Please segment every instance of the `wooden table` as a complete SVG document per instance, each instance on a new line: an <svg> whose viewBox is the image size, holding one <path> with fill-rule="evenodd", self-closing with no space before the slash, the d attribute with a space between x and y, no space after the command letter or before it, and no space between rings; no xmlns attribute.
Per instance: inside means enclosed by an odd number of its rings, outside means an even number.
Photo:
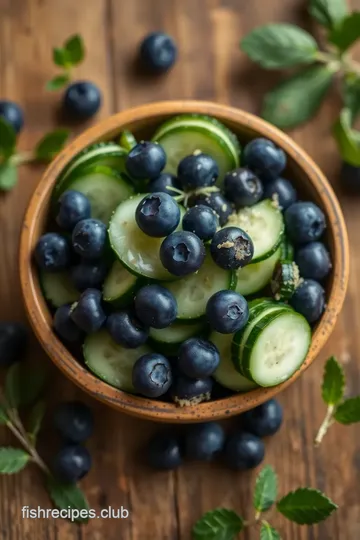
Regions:
<svg viewBox="0 0 360 540"><path fill-rule="evenodd" d="M59 45L71 34L78 32L84 36L88 51L86 61L77 71L77 77L92 79L103 91L104 103L99 117L104 117L130 106L161 99L192 98L214 100L258 112L262 94L278 80L278 74L266 73L252 65L238 49L239 39L254 26L270 21L293 21L311 29L303 0L0 0L0 97L12 98L23 106L26 114L26 125L19 143L20 148L27 149L46 131L59 124L57 110L60 94L44 92L44 84L56 71L51 62L51 46ZM175 473L154 473L142 465L141 447L156 426L121 415L91 400L97 419L96 434L89 444L94 460L93 470L82 484L93 508L126 506L132 515L128 520L94 520L83 528L60 520L22 520L20 511L23 505L49 507L49 502L38 471L31 466L20 475L0 477L0 539L5 540L148 540L189 540L191 527L204 511L219 506L234 508L249 516L251 511L249 500L255 473L235 473L218 466L188 464ZM346 303L334 333L317 361L298 382L280 396L285 412L285 421L280 434L266 443L266 463L274 465L280 475L280 490L284 493L301 485L309 485L325 491L341 506L335 515L319 527L305 528L295 526L276 516L272 521L286 540L325 539L353 540L360 537L360 427L332 427L321 448L315 449L312 442L325 411L320 396L320 383L324 360L335 353L347 369L349 393L359 393L360 301L357 285L360 268L360 200L340 194L338 174L340 161L329 129L338 112L338 97L334 91L313 121L293 132L294 139L316 160L338 192L349 229L352 260L352 271ZM25 320L19 285L17 255L19 234L24 210L42 172L40 167L22 167L19 185L9 194L0 196L0 318ZM174 69L166 76L146 81L138 80L132 69L135 50L143 35L154 29L164 29L174 36L180 47L180 58ZM79 390L54 370L51 380L51 393L55 401L65 397L87 399ZM33 337L29 357L46 357ZM43 438L46 444L57 445L49 423ZM259 532L244 532L242 538L249 540L259 538ZM1 429L1 443L10 443L10 436ZM353 0L353 7L360 9L360 0Z"/></svg>

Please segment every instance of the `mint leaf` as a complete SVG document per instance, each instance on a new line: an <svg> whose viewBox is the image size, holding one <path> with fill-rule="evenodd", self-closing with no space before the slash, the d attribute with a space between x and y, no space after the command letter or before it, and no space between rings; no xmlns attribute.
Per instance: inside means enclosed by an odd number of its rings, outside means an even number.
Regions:
<svg viewBox="0 0 360 540"><path fill-rule="evenodd" d="M327 518L337 507L328 497L316 489L308 488L299 488L282 498L277 504L278 511L284 515L288 519L298 524L304 524L311 525L319 522Z"/></svg>
<svg viewBox="0 0 360 540"><path fill-rule="evenodd" d="M70 56L68 52L65 48L53 48L53 61L56 65L60 67L64 67L66 69L70 67L71 67L71 61Z"/></svg>
<svg viewBox="0 0 360 540"><path fill-rule="evenodd" d="M85 49L82 37L79 35L74 35L68 39L65 43L64 47L67 54L72 65L76 65L80 63L84 59L85 53Z"/></svg>
<svg viewBox="0 0 360 540"><path fill-rule="evenodd" d="M31 457L28 453L21 449L10 447L2 447L0 450L0 474L11 474L16 473L22 470L27 464Z"/></svg>
<svg viewBox="0 0 360 540"><path fill-rule="evenodd" d="M353 125L360 112L360 78L355 76L355 77L348 76L344 82L342 88L342 92L345 106L350 112L350 125Z"/></svg>
<svg viewBox="0 0 360 540"><path fill-rule="evenodd" d="M284 129L294 127L308 120L316 113L322 102L331 84L333 77L333 72L328 66L316 65L303 70L281 83L266 95L263 106L262 113L263 118L279 127Z"/></svg>
<svg viewBox="0 0 360 540"><path fill-rule="evenodd" d="M15 165L8 161L3 162L5 163L0 164L0 191L9 191L16 185L18 178L18 173L16 165Z"/></svg>
<svg viewBox="0 0 360 540"><path fill-rule="evenodd" d="M352 130L351 125L351 111L345 108L341 111L340 116L333 128L333 134L337 143L339 151L343 160L352 165L359 167L360 165L360 146L357 139L355 131Z"/></svg>
<svg viewBox="0 0 360 540"><path fill-rule="evenodd" d="M243 520L235 511L219 508L204 514L200 520L193 526L192 535L193 540L233 540L243 528Z"/></svg>
<svg viewBox="0 0 360 540"><path fill-rule="evenodd" d="M272 529L271 525L264 521L263 520L260 532L260 540L281 540L280 534L273 528Z"/></svg>
<svg viewBox="0 0 360 540"><path fill-rule="evenodd" d="M309 5L309 11L310 15L318 21L322 25L326 28L331 29L337 26L346 16L348 12L346 0L310 0Z"/></svg>
<svg viewBox="0 0 360 540"><path fill-rule="evenodd" d="M39 141L34 150L35 156L37 160L46 161L51 161L62 149L69 136L69 131L65 129L60 129L55 131L54 131L47 134Z"/></svg>
<svg viewBox="0 0 360 540"><path fill-rule="evenodd" d="M7 423L8 419L8 418L5 407L2 405L0 405L0 425L5 425Z"/></svg>
<svg viewBox="0 0 360 540"><path fill-rule="evenodd" d="M46 373L38 367L36 368L23 365L25 364L17 363L14 364L8 369L5 381L5 394L7 401L12 408L16 408L29 405L35 401L43 390L45 385L46 377Z"/></svg>
<svg viewBox="0 0 360 540"><path fill-rule="evenodd" d="M88 521L88 516L89 506L85 496L81 489L75 484L68 484L62 483L50 476L47 481L47 488L50 496L55 506L59 509L65 509L78 510L78 517L74 516L74 521L85 523Z"/></svg>
<svg viewBox="0 0 360 540"><path fill-rule="evenodd" d="M30 413L29 418L28 431L33 441L36 440L38 434L41 428L42 423L45 413L46 409L46 405L44 401L38 401L33 407Z"/></svg>
<svg viewBox="0 0 360 540"><path fill-rule="evenodd" d="M60 75L56 76L52 79L46 83L46 90L51 91L55 91L60 89L67 85L70 81L70 76L67 74L63 74L65 75Z"/></svg>
<svg viewBox="0 0 360 540"><path fill-rule="evenodd" d="M339 405L334 415L335 420L342 424L350 424L360 422L360 396L356 396L358 397L346 399L344 402Z"/></svg>
<svg viewBox="0 0 360 540"><path fill-rule="evenodd" d="M277 477L273 467L269 466L265 466L260 472L256 479L253 504L255 509L259 512L263 512L269 509L274 503L276 499L277 495Z"/></svg>
<svg viewBox="0 0 360 540"><path fill-rule="evenodd" d="M335 45L343 52L350 48L360 36L360 12L355 12L350 14L342 21L340 25L336 26L329 34L329 41Z"/></svg>
<svg viewBox="0 0 360 540"><path fill-rule="evenodd" d="M16 142L16 133L14 129L4 118L0 117L0 157L7 159L15 152Z"/></svg>
<svg viewBox="0 0 360 540"><path fill-rule="evenodd" d="M309 33L296 26L289 24L272 23L267 25L256 28L243 39L240 44L241 49L255 62L267 69L274 69L292 67L301 64L314 62L318 50L317 43Z"/></svg>
<svg viewBox="0 0 360 540"><path fill-rule="evenodd" d="M322 387L322 396L325 403L329 405L337 405L341 400L343 396L345 383L345 379L343 369L334 356L333 356L328 359L325 366Z"/></svg>

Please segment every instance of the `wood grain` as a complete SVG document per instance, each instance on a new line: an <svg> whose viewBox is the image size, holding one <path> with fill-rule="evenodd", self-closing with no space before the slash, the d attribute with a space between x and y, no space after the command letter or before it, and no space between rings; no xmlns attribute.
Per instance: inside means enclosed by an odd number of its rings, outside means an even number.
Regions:
<svg viewBox="0 0 360 540"><path fill-rule="evenodd" d="M252 65L238 49L239 39L254 26L276 20L296 22L310 29L303 0L95 0L0 0L0 96L16 100L25 108L26 126L18 144L23 149L30 148L42 133L60 122L57 107L60 94L45 94L44 83L57 71L51 66L50 47L61 43L70 33L79 32L84 36L88 50L86 62L79 68L78 76L95 80L103 90L104 102L100 117L133 105L163 99L189 98L212 99L258 113L262 94L280 78L278 73L266 74ZM49 503L38 471L31 467L20 475L0 478L0 539L5 540L119 540L189 540L192 523L205 511L216 506L230 506L250 516L250 495L255 473L233 473L218 465L189 464L174 473L153 473L143 465L142 445L157 426L123 416L91 401L96 413L97 427L96 434L89 444L94 460L94 469L82 484L93 508L126 506L132 514L128 520L94 520L84 528L59 520L23 520L20 513L23 505L47 507ZM285 410L285 423L279 435L266 442L266 463L273 464L280 474L280 492L284 493L300 485L311 485L324 490L341 506L336 514L321 526L308 529L296 526L275 515L272 521L286 540L352 540L360 536L360 447L359 428L334 426L320 449L313 449L312 440L325 412L319 392L323 361L331 354L336 354L344 364L349 381L348 394L359 392L360 308L358 282L360 267L360 224L359 201L341 192L339 178L339 159L329 129L338 111L338 97L334 91L314 121L292 132L294 137L318 163L337 190L349 228L352 258L352 271L346 304L333 336L317 361L297 383L283 393L280 398ZM12 193L0 197L0 244L3 263L0 267L0 319L24 319L17 272L17 250L23 212L41 173L41 169L24 167L21 172L20 183ZM179 61L171 73L158 79L142 78L134 68L134 55L140 39L147 31L164 28L178 40L180 51ZM52 371L50 394L54 403L63 397L88 399L57 372ZM46 447L56 448L58 443L49 420L41 442ZM28 356L35 360L44 356L33 338ZM254 540L260 536L256 530L244 532L242 538ZM0 443L9 443L11 439L1 428ZM360 10L360 0L353 0L352 6Z"/></svg>

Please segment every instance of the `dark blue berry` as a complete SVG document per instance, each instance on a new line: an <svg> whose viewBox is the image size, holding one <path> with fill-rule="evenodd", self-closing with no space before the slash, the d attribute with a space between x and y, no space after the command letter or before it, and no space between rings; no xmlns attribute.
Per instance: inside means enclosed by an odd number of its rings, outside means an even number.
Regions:
<svg viewBox="0 0 360 540"><path fill-rule="evenodd" d="M299 268L301 277L308 278L320 281L328 275L331 269L331 260L329 252L325 246L325 245L320 242L313 242L299 247L295 255L295 261Z"/></svg>
<svg viewBox="0 0 360 540"><path fill-rule="evenodd" d="M87 261L85 260L70 269L71 278L75 286L79 291L83 291L89 288L100 288L103 283L108 272L108 266L107 262L103 260L91 261Z"/></svg>
<svg viewBox="0 0 360 540"><path fill-rule="evenodd" d="M156 178L150 181L148 187L148 191L151 193L159 192L163 192L168 194L172 196L176 196L180 194L170 188L175 188L176 190L180 190L180 184L176 176L169 173L162 173Z"/></svg>
<svg viewBox="0 0 360 540"><path fill-rule="evenodd" d="M191 232L197 235L201 240L206 241L213 237L219 225L219 221L217 215L211 208L204 205L200 205L190 208L184 215L182 223L183 230Z"/></svg>
<svg viewBox="0 0 360 540"><path fill-rule="evenodd" d="M223 449L225 442L225 434L221 425L215 422L209 422L207 423L199 424L189 427L185 437L185 453L187 458L191 460L197 460L210 461L217 457Z"/></svg>
<svg viewBox="0 0 360 540"><path fill-rule="evenodd" d="M170 291L160 285L155 284L142 287L137 293L135 299L135 308L136 314L140 321L146 326L160 329L168 327L177 318L177 303L175 298Z"/></svg>
<svg viewBox="0 0 360 540"><path fill-rule="evenodd" d="M71 256L71 252L69 244L66 238L59 234L50 232L43 235L39 240L35 248L35 252L34 254L36 262L40 269L51 272L56 272L67 268L70 264Z"/></svg>
<svg viewBox="0 0 360 540"><path fill-rule="evenodd" d="M246 412L241 416L245 430L250 433L259 437L264 437L274 435L280 428L283 418L283 411L282 407L278 401L274 399L272 399Z"/></svg>
<svg viewBox="0 0 360 540"><path fill-rule="evenodd" d="M190 206L199 205L204 205L209 207L213 209L217 215L219 219L220 227L226 224L230 215L233 213L234 209L231 202L225 198L223 194L219 191L217 192L212 192L208 194L200 194L190 198Z"/></svg>
<svg viewBox="0 0 360 540"><path fill-rule="evenodd" d="M206 252L203 242L193 233L186 231L178 231L169 235L162 243L160 249L160 259L164 267L172 274L178 276L184 276L196 272L201 266L204 260Z"/></svg>
<svg viewBox="0 0 360 540"><path fill-rule="evenodd" d="M75 483L81 479L90 471L92 462L89 451L84 446L78 445L66 445L54 456L52 469L55 477L64 482Z"/></svg>
<svg viewBox="0 0 360 540"><path fill-rule="evenodd" d="M210 249L212 257L215 263L222 268L227 270L240 268L248 264L251 260L254 253L254 245L249 235L241 229L236 227L226 227L216 232L211 243Z"/></svg>
<svg viewBox="0 0 360 540"><path fill-rule="evenodd" d="M243 328L248 321L249 313L248 305L246 300L242 295L230 290L222 290L211 296L207 304L206 311L207 319L212 329L213 329L220 333L226 334L234 333Z"/></svg>
<svg viewBox="0 0 360 540"><path fill-rule="evenodd" d="M283 211L296 202L297 198L297 193L295 189L291 183L284 178L280 177L265 185L264 193L264 197L276 200Z"/></svg>
<svg viewBox="0 0 360 540"><path fill-rule="evenodd" d="M348 191L352 193L360 193L360 167L344 162L343 161L341 172L341 185Z"/></svg>
<svg viewBox="0 0 360 540"><path fill-rule="evenodd" d="M167 358L160 354L156 353L149 353L140 357L134 365L132 376L133 385L136 391L137 392L149 398L155 398L159 397L167 392L172 384L172 376L171 365Z"/></svg>
<svg viewBox="0 0 360 540"><path fill-rule="evenodd" d="M125 310L110 314L107 320L106 325L109 332L114 341L125 348L136 348L145 343L149 335L149 331L135 316L130 310Z"/></svg>
<svg viewBox="0 0 360 540"><path fill-rule="evenodd" d="M68 190L62 194L58 202L58 208L56 218L57 223L63 230L72 231L76 224L80 221L91 217L91 207L89 199L82 193L74 190Z"/></svg>
<svg viewBox="0 0 360 540"><path fill-rule="evenodd" d="M83 292L78 302L73 305L71 314L71 318L80 329L89 334L97 331L102 327L106 320L106 316L102 306L102 295L100 291L96 289L88 289Z"/></svg>
<svg viewBox="0 0 360 540"><path fill-rule="evenodd" d="M0 321L0 367L7 367L16 362L21 360L26 348L27 342L27 331L23 324L16 322L12 322Z"/></svg>
<svg viewBox="0 0 360 540"><path fill-rule="evenodd" d="M318 240L325 231L326 225L325 215L319 207L312 202L296 202L287 209L284 215L287 234L292 241L297 244L306 243Z"/></svg>
<svg viewBox="0 0 360 540"><path fill-rule="evenodd" d="M196 337L188 339L181 344L178 354L178 368L182 373L191 378L203 378L212 375L220 363L220 356L217 347L209 341Z"/></svg>
<svg viewBox="0 0 360 540"><path fill-rule="evenodd" d="M155 469L164 470L170 470L178 468L183 463L181 444L179 437L172 433L166 432L159 432L154 435L149 442L147 449L147 457L149 465Z"/></svg>
<svg viewBox="0 0 360 540"><path fill-rule="evenodd" d="M149 179L151 180L157 178L165 167L166 161L166 155L164 149L157 143L146 141L142 141L132 148L128 154L126 161L126 167L128 172L133 178L141 180Z"/></svg>
<svg viewBox="0 0 360 540"><path fill-rule="evenodd" d="M286 165L286 156L283 150L275 146L273 142L264 138L257 138L248 143L245 147L242 156L244 165L248 166L260 179L268 181L276 179L283 171Z"/></svg>
<svg viewBox="0 0 360 540"><path fill-rule="evenodd" d="M178 165L177 174L180 183L184 190L211 186L215 183L219 174L219 169L217 164L211 156L203 153L195 153L182 159Z"/></svg>
<svg viewBox="0 0 360 540"><path fill-rule="evenodd" d="M311 279L305 279L296 290L290 301L293 308L307 319L309 323L314 323L320 318L325 308L325 292L322 286L318 282Z"/></svg>
<svg viewBox="0 0 360 540"><path fill-rule="evenodd" d="M178 375L175 380L171 390L172 399L181 406L184 406L196 404L210 400L213 386L213 379L210 377L198 379L189 378L184 375Z"/></svg>
<svg viewBox="0 0 360 540"><path fill-rule="evenodd" d="M16 133L18 134L21 130L23 126L24 122L24 117L23 112L19 105L14 102L7 100L0 100L0 117L4 119L7 123L11 125Z"/></svg>
<svg viewBox="0 0 360 540"><path fill-rule="evenodd" d="M94 418L91 409L85 404L79 401L68 402L60 403L57 407L54 413L54 423L55 427L59 433L64 439L73 443L80 443L91 437L94 429Z"/></svg>
<svg viewBox="0 0 360 540"><path fill-rule="evenodd" d="M80 329L71 318L72 308L72 304L67 304L58 308L55 313L53 323L55 332L59 335L60 338L69 343L79 343L83 335Z"/></svg>
<svg viewBox="0 0 360 540"><path fill-rule="evenodd" d="M168 194L162 192L158 192L145 196L137 206L135 217L137 224L142 231L146 234L153 237L165 237L174 231L177 227L180 221L180 208L176 201Z"/></svg>
<svg viewBox="0 0 360 540"><path fill-rule="evenodd" d="M227 465L233 469L242 470L251 469L256 467L263 461L265 454L265 449L263 441L252 433L240 432L239 433L235 433L229 436L225 444L224 457Z"/></svg>
<svg viewBox="0 0 360 540"><path fill-rule="evenodd" d="M100 90L94 83L87 81L79 81L70 84L66 90L63 103L66 113L78 120L85 120L94 116L100 108L102 101L102 96Z"/></svg>
<svg viewBox="0 0 360 540"><path fill-rule="evenodd" d="M263 185L259 178L249 169L244 167L236 169L227 173L224 178L224 191L227 198L235 204L238 208L247 206L251 206L257 203L263 197Z"/></svg>
<svg viewBox="0 0 360 540"><path fill-rule="evenodd" d="M167 71L175 63L177 56L177 47L172 37L162 32L152 32L143 39L140 48L140 58L146 68L154 72L159 73Z"/></svg>
<svg viewBox="0 0 360 540"><path fill-rule="evenodd" d="M90 218L91 219L85 219L77 223L72 234L72 245L75 252L85 259L90 260L96 259L101 257L105 250L107 242L107 232L106 225L99 220Z"/></svg>

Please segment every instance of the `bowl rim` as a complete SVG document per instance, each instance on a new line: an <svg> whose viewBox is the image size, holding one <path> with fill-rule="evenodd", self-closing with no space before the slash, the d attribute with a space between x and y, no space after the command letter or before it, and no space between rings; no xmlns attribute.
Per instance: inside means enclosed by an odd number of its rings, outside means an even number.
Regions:
<svg viewBox="0 0 360 540"><path fill-rule="evenodd" d="M30 200L23 223L20 242L19 261L21 287L27 314L33 329L43 348L57 367L73 382L92 396L116 409L134 416L165 422L195 422L219 419L238 414L256 406L278 394L296 380L311 364L331 334L345 297L349 274L349 250L346 226L339 203L331 186L315 162L289 136L261 118L236 108L211 102L190 100L157 102L130 108L107 118L79 135L65 148L47 168ZM59 173L72 158L87 146L132 123L167 115L190 114L208 114L226 123L231 123L254 130L262 137L269 138L282 148L305 173L321 199L332 234L334 245L333 278L328 302L324 314L313 335L310 349L303 365L291 378L275 387L260 388L190 407L179 408L174 404L147 399L123 392L98 379L75 359L52 331L49 314L38 282L37 273L31 261L31 249L34 243L36 224L44 202L52 190Z"/></svg>

